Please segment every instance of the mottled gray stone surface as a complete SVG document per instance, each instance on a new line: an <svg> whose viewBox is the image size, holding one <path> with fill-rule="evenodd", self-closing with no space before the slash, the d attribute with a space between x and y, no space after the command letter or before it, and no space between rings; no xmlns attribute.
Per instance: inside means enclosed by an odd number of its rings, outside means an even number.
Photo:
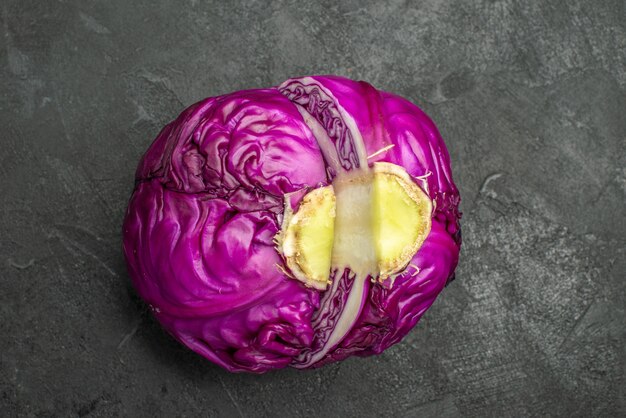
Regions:
<svg viewBox="0 0 626 418"><path fill-rule="evenodd" d="M1 0L0 5L0 416L279 416L302 417L325 416L625 416L626 130L626 13L624 1L371 1L325 2L79 1ZM150 317L129 284L120 249L120 227L137 160L162 126L195 100L238 89L274 85L290 76L330 72L364 80L412 99L434 118L449 146L456 180L463 194L464 247L457 277L406 340L376 358L350 360L310 372L286 370L259 376L228 374L178 345Z"/></svg>

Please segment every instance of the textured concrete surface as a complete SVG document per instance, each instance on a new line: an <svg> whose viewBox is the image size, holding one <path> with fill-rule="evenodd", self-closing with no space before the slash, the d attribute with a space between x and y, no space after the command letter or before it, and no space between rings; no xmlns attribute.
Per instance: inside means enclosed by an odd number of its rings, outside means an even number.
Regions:
<svg viewBox="0 0 626 418"><path fill-rule="evenodd" d="M625 416L626 130L626 13L624 1L378 1L318 2L86 1L1 0L0 5L0 416L9 416L335 416ZM401 343L377 358L354 359L311 372L286 370L262 376L230 375L179 346L156 325L130 287L120 249L120 226L136 163L161 126L195 100L238 89L274 85L291 75L335 73L365 80L410 98L434 117L447 141L463 198L464 249L457 276L414 331Z"/></svg>

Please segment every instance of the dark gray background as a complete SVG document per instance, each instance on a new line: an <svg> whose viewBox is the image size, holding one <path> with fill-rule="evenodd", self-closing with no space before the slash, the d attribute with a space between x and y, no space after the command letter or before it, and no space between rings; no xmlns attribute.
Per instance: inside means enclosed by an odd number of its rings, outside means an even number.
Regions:
<svg viewBox="0 0 626 418"><path fill-rule="evenodd" d="M624 398L626 230L626 13L624 1L390 1L310 2L94 1L1 0L0 39L0 335L0 415L13 416L323 416L614 416L626 414ZM406 340L376 358L350 360L315 371L284 370L261 376L229 374L176 344L150 317L130 286L120 249L121 223L138 159L162 126L195 100L235 90L275 85L289 76L329 72L363 80L411 99L433 117L447 142L463 200L464 246L457 276Z"/></svg>

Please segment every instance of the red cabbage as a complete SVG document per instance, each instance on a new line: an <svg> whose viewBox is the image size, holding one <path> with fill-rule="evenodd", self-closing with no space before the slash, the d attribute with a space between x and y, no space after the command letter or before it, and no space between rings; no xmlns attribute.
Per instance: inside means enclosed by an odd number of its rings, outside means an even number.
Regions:
<svg viewBox="0 0 626 418"><path fill-rule="evenodd" d="M136 185L125 216L123 247L132 283L165 329L184 345L230 371L259 373L288 366L299 368L316 367L354 355L365 356L380 353L407 334L454 275L461 242L458 207L460 198L452 179L448 152L434 123L413 103L367 84L331 75L290 79L275 88L242 91L206 99L191 106L162 130L141 160L136 173ZM301 281L280 244L291 212L297 213L308 192L330 185L337 195L337 223L345 220L339 212L351 203L340 195L339 180L369 173L373 168L393 165L400 167L432 203L429 225L414 252L387 276L379 270L353 265L360 254L353 254L337 265L341 233L340 225L334 225L333 264L319 286ZM373 238L371 226L362 236ZM367 205L355 209L369 213Z"/></svg>

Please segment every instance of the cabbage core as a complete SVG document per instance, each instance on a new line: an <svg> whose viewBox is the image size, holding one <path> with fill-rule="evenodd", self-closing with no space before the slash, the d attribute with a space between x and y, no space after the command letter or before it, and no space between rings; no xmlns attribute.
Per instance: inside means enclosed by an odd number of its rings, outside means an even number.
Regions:
<svg viewBox="0 0 626 418"><path fill-rule="evenodd" d="M331 270L348 268L359 277L369 277L383 281L395 274L402 272L419 248L430 231L431 223L432 202L428 196L411 178L401 166L388 163L375 163L370 170L357 170L337 176L331 185L313 190L305 195L295 213L290 210L288 204L281 231L278 238L279 248L293 276L308 286L324 291L330 283Z"/></svg>

